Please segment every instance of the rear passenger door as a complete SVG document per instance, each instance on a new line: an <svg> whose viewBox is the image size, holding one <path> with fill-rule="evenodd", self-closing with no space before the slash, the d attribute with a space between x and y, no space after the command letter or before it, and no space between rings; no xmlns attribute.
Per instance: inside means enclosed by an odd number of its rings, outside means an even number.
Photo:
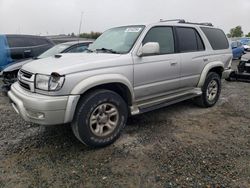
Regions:
<svg viewBox="0 0 250 188"><path fill-rule="evenodd" d="M191 27L176 27L177 41L178 47L178 51L180 55L181 59L180 72L180 87L183 88L187 88L187 89L195 87L198 83L200 76L201 73L204 67L207 62L205 48L204 44L200 35L196 29Z"/></svg>
<svg viewBox="0 0 250 188"><path fill-rule="evenodd" d="M134 57L134 84L135 96L137 100L143 99L145 97L149 98L153 98L157 95L159 95L177 90L179 88L180 66L180 62L179 55L175 53L175 45L174 32L173 27L165 26L157 26L150 29L147 33L142 42L142 46L149 42L155 42L159 43L160 47L160 52L159 54L140 57Z"/></svg>

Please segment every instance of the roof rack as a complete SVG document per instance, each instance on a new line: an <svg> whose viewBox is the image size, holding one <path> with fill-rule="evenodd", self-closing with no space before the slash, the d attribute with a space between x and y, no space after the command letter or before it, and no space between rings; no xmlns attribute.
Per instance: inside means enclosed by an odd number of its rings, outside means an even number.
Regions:
<svg viewBox="0 0 250 188"><path fill-rule="evenodd" d="M185 23L185 20L183 19L172 19L168 20L160 19L160 22L171 22L178 21L178 23Z"/></svg>
<svg viewBox="0 0 250 188"><path fill-rule="evenodd" d="M177 21L177 23L189 24L200 25L209 26L213 27L213 24L211 23L205 22L207 23L201 23L187 22L183 19L176 19L166 20L160 19L160 22L170 22Z"/></svg>

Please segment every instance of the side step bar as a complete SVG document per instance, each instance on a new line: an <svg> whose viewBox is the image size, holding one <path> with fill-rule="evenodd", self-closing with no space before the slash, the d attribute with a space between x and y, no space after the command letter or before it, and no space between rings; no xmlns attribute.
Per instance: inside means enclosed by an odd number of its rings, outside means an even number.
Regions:
<svg viewBox="0 0 250 188"><path fill-rule="evenodd" d="M187 95L180 98L176 98L176 99L170 101L166 101L162 103L149 107L145 108L138 108L140 109L140 113L143 113L155 110L161 108L177 103L185 100L193 98L198 96L199 95L192 94L191 95Z"/></svg>
<svg viewBox="0 0 250 188"><path fill-rule="evenodd" d="M174 104L182 101L196 97L201 95L202 93L201 89L199 88L194 88L196 89L189 90L185 92L177 93L160 97L154 98L156 99L150 99L145 101L141 101L136 105L138 106L133 106L131 109L131 114L134 115L138 114L143 113L157 109Z"/></svg>

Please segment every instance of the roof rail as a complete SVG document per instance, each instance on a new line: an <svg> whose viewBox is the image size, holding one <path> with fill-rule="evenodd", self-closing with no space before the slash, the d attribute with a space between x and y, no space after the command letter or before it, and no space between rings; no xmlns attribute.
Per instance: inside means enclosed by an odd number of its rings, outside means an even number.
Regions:
<svg viewBox="0 0 250 188"><path fill-rule="evenodd" d="M177 21L179 23L184 23L187 22L183 19L172 19L168 20L160 19L160 22L170 22Z"/></svg>
<svg viewBox="0 0 250 188"><path fill-rule="evenodd" d="M186 22L184 23L189 24L200 25L209 26L213 27L213 24L211 23L206 22L204 23L196 23L190 22Z"/></svg>
<svg viewBox="0 0 250 188"><path fill-rule="evenodd" d="M175 21L179 23L188 24L200 25L209 26L213 27L213 24L211 23L206 22L208 23L201 23L187 22L183 19L174 19L166 20L160 19L160 22L171 22Z"/></svg>

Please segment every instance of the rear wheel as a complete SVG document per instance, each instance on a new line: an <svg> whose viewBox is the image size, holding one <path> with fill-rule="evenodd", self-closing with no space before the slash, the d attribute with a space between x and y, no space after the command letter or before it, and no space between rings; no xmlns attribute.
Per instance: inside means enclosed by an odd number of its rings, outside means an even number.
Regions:
<svg viewBox="0 0 250 188"><path fill-rule="evenodd" d="M214 72L209 72L207 76L204 84L202 88L202 95L194 99L195 103L200 106L203 107L211 107L215 105L219 98L221 90L221 79L219 75L218 74Z"/></svg>
<svg viewBox="0 0 250 188"><path fill-rule="evenodd" d="M91 92L86 95L80 100L76 110L74 119L72 123L72 129L76 137L83 143L89 146L94 147L103 147L108 145L114 142L119 136L126 123L127 117L127 106L123 98L116 93L112 91L106 90L96 90Z"/></svg>

